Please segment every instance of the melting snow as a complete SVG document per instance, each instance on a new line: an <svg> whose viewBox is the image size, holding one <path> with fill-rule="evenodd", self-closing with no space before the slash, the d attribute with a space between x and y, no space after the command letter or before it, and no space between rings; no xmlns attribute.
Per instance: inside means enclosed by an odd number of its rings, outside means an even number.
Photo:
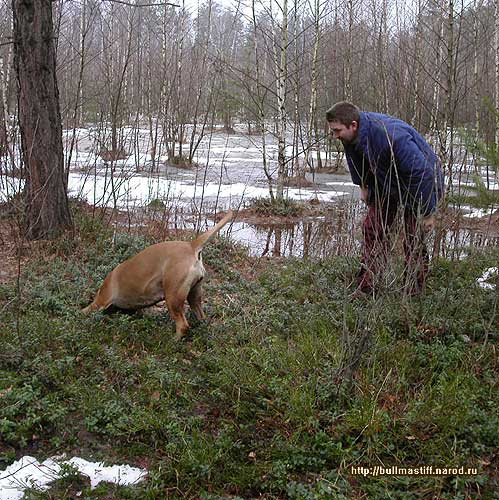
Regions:
<svg viewBox="0 0 499 500"><path fill-rule="evenodd" d="M24 495L24 491L29 488L45 491L50 488L50 484L63 476L63 465L69 465L77 469L81 474L89 477L92 489L103 481L125 486L135 484L144 479L147 473L145 470L125 465L106 466L101 463L94 463L75 457L68 461L61 460L56 457L50 458L41 463L33 457L25 456L12 464L0 473L0 500L20 500Z"/></svg>
<svg viewBox="0 0 499 500"><path fill-rule="evenodd" d="M497 274L498 272L498 268L496 267L491 267L485 271L481 277L477 279L477 282L480 287L487 290L495 290L496 286L495 284L487 282L492 276Z"/></svg>
<svg viewBox="0 0 499 500"><path fill-rule="evenodd" d="M463 214L463 217L470 218L480 218L492 215L493 214L497 211L497 207L496 206L486 209L478 209L472 208L468 206L463 206L462 205L461 210L469 210L469 212Z"/></svg>

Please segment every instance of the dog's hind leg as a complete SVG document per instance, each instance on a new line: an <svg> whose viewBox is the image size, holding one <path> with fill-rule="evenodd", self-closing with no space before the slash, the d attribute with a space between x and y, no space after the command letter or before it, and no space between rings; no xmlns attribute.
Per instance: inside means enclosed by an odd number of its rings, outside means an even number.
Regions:
<svg viewBox="0 0 499 500"><path fill-rule="evenodd" d="M100 309L100 307L95 301L80 311L84 314L89 314L94 311L96 311Z"/></svg>
<svg viewBox="0 0 499 500"><path fill-rule="evenodd" d="M112 303L112 299L105 299L98 294L92 303L83 309L82 308L82 313L87 314L91 313L91 312L104 310L108 308Z"/></svg>
<svg viewBox="0 0 499 500"><path fill-rule="evenodd" d="M201 279L192 287L188 295L187 299L189 304L191 308L195 314L198 320L204 320L205 316L202 306L202 301L203 297L202 290Z"/></svg>
<svg viewBox="0 0 499 500"><path fill-rule="evenodd" d="M166 303L171 318L175 321L176 325L176 340L180 340L185 334L189 328L189 324L186 319L184 311L185 297L182 298L177 296L175 297L167 298Z"/></svg>
<svg viewBox="0 0 499 500"><path fill-rule="evenodd" d="M87 314L96 311L102 310L108 308L113 302L111 280L111 272L105 279L103 284L97 293L92 303L83 309L82 308L82 313Z"/></svg>

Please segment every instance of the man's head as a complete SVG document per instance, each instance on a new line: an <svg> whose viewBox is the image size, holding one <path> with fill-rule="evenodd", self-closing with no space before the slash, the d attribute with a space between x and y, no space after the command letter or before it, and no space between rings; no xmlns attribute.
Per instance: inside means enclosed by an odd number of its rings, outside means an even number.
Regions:
<svg viewBox="0 0 499 500"><path fill-rule="evenodd" d="M353 104L345 101L335 103L326 113L326 116L331 134L337 139L341 140L345 144L352 144L357 138L360 116L359 108Z"/></svg>

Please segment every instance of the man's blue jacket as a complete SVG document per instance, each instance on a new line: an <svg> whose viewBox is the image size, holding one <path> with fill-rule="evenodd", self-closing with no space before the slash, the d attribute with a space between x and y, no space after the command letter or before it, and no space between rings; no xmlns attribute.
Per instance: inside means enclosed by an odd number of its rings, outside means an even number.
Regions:
<svg viewBox="0 0 499 500"><path fill-rule="evenodd" d="M443 177L439 158L421 135L406 122L387 115L369 112L360 112L360 116L357 140L354 144L345 144L346 156L353 183L369 188L369 204L388 203L400 203L408 207L416 214L429 215L436 210L438 201L443 192Z"/></svg>

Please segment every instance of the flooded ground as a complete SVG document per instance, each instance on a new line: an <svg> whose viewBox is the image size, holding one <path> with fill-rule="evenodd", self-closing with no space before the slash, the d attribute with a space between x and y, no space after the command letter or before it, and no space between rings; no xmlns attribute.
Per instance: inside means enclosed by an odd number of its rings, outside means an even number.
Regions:
<svg viewBox="0 0 499 500"><path fill-rule="evenodd" d="M261 217L257 219L250 217L248 222L236 220L227 231L231 238L246 247L251 255L258 257L301 257L319 259L334 255L345 255L359 248L360 234L360 219L364 210L360 203L350 200L339 201L335 206L324 207L323 213L305 217L300 220L293 219L284 221Z"/></svg>
<svg viewBox="0 0 499 500"><path fill-rule="evenodd" d="M299 222L295 224L271 224L267 227L235 222L229 237L246 246L250 254L257 257L293 257L321 259L337 255L360 255L361 243L361 220L357 226L351 225L350 231L346 226L343 231L337 231L335 215L331 214L321 219L316 218ZM499 236L496 232L490 236L480 231L462 228L458 230L444 229L439 236L440 245L435 248L434 237L429 243L430 250L434 248L432 253L452 260L463 258L470 254L470 249L498 248L499 244Z"/></svg>
<svg viewBox="0 0 499 500"><path fill-rule="evenodd" d="M315 205L308 215L296 217L259 216L254 210L241 209L236 215L235 220L222 229L221 233L246 249L250 255L258 258L277 257L309 258L316 260L338 255L355 257L360 255L362 235L362 222L367 209L358 199L345 197L334 203ZM499 224L491 221L491 217L467 219L461 216L457 217L454 209L439 212L437 231L427 243L432 256L441 256L451 259L461 259L478 249L493 248L499 246ZM182 208L172 213L148 209L141 212L136 212L133 217L123 217L115 223L119 231L141 233L151 227L151 221L161 229L154 233L156 238L183 237L183 232L204 231L215 223L212 213L196 215ZM403 236L399 233L402 226L401 220L399 225L395 225L392 232L392 239L394 246Z"/></svg>
<svg viewBox="0 0 499 500"><path fill-rule="evenodd" d="M269 184L263 168L263 155L264 145L261 137L241 133L229 134L217 132L203 138L194 157L195 166L191 168L178 168L168 163L166 153L161 147L152 148L149 129L122 129L121 134L128 157L110 163L103 160L101 147L107 131L91 127L76 130L73 141L73 131L65 131L66 158L71 167L68 178L68 194L92 205L111 207L128 214L131 221L139 211L147 211L152 206L158 208L170 227L190 229L201 229L213 224L213 214L230 208L238 210L238 219L224 231L234 240L247 248L251 255L262 257L301 257L322 258L332 255L346 255L359 252L360 228L365 209L359 201L359 189L352 183L341 155L319 152L325 165L340 167L336 173L317 173L312 170L305 173L310 186L285 188L285 198L299 200L314 207L310 214L302 218L280 218L256 216L248 210L253 199L269 198ZM455 225L446 223L435 247L437 253L451 256L460 255L466 246L493 246L498 244L497 232L474 224ZM22 190L23 181L15 177L0 174L0 199L5 199ZM271 174L275 177L277 166L277 145L275 139L270 135L265 138L266 161ZM471 167L468 174L458 177L459 188L470 184L477 170ZM304 153L288 148L287 155L302 162ZM476 218L487 219L490 213L463 210ZM488 182L494 188L498 182L487 173ZM317 165L317 150L312 153L314 169ZM458 166L462 174L463 163Z"/></svg>

